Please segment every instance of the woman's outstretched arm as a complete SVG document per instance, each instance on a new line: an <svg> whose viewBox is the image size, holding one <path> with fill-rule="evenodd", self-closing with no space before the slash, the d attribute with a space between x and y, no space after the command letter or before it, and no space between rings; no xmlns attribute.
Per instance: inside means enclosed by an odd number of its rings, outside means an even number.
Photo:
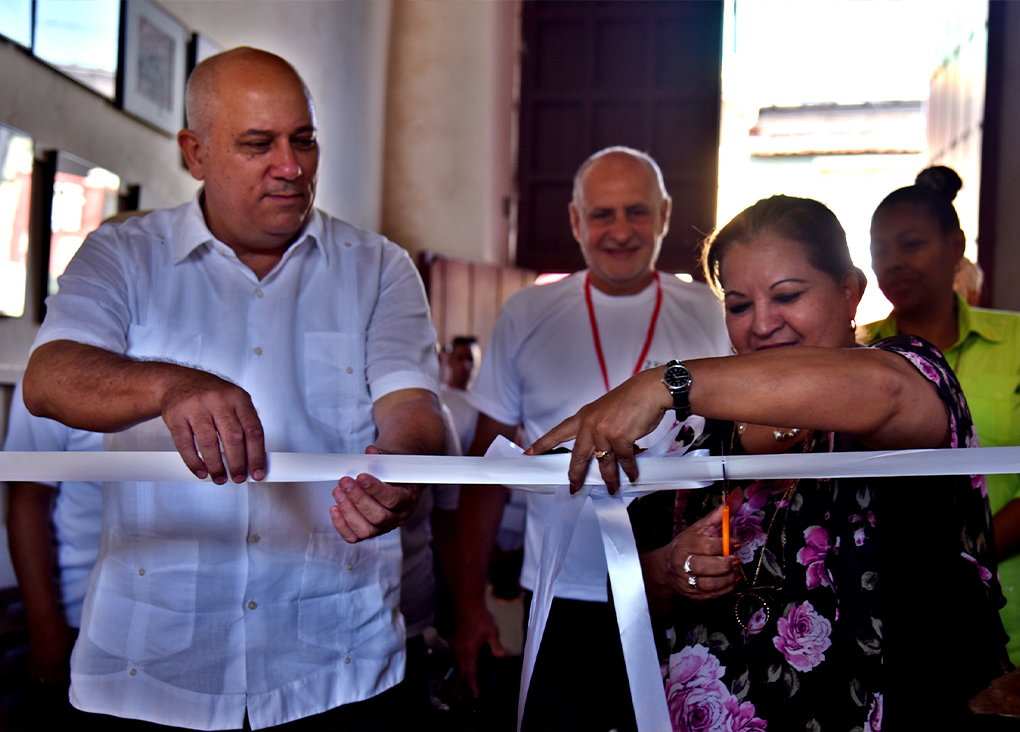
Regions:
<svg viewBox="0 0 1020 732"><path fill-rule="evenodd" d="M854 436L873 449L931 448L946 445L949 432L948 410L934 386L905 358L892 352L868 348L853 349L797 347L773 349L745 355L684 361L693 378L689 394L692 411L708 418L840 432ZM565 441L576 438L568 477L573 490L579 489L595 451L606 451L614 457L600 460L601 473L611 491L619 486L619 465L633 482L638 476L633 443L655 428L667 410L672 408L672 399L662 380L664 366L641 372L600 399L588 405L535 442L531 450L538 455Z"/></svg>

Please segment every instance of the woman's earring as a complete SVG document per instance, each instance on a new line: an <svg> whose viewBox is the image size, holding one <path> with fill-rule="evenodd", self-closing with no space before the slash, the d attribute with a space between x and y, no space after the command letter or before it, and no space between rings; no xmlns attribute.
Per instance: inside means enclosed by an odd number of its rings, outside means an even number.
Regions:
<svg viewBox="0 0 1020 732"><path fill-rule="evenodd" d="M851 318L850 325L850 329L852 332L856 332L857 328L857 323L855 318Z"/></svg>

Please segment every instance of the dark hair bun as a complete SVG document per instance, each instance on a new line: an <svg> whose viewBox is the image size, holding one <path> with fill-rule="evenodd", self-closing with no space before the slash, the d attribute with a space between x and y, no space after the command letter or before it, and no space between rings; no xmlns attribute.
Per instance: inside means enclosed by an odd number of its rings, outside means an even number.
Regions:
<svg viewBox="0 0 1020 732"><path fill-rule="evenodd" d="M931 189L946 197L947 201L953 201L962 186L962 180L954 170L945 166L934 166L925 169L916 176L915 185Z"/></svg>

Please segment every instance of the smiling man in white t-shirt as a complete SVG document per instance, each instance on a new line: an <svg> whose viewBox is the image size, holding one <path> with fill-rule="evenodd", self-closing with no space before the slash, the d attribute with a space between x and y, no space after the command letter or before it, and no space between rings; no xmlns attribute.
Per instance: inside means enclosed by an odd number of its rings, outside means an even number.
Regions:
<svg viewBox="0 0 1020 732"><path fill-rule="evenodd" d="M640 370L674 359L716 356L730 352L720 303L705 285L684 283L654 269L669 222L671 203L657 165L649 156L629 148L608 148L585 160L576 174L569 216L588 268L554 284L525 288L506 303L491 337L470 398L480 413L471 454L482 454L497 434L513 439L520 425L529 441L537 438L574 412ZM635 727L616 619L607 601L607 571L597 520L590 505L583 510L556 585L556 595L533 676L523 723L527 729L585 730ZM503 654L496 624L484 604L486 566L505 503L506 488L470 486L462 490L459 521L460 557L456 647L461 671L477 694L476 667L479 652L486 643L497 657ZM533 590L551 496L528 494L524 567L520 584ZM647 440L649 445L674 421L672 413Z"/></svg>

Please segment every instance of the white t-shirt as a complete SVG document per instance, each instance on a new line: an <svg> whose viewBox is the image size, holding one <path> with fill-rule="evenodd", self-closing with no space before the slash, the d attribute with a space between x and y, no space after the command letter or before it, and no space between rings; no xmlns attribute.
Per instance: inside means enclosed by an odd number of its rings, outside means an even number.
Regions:
<svg viewBox="0 0 1020 732"><path fill-rule="evenodd" d="M66 481L62 483L44 483L57 490L52 519L54 541L59 572L59 601L68 625L74 628L80 627L82 607L89 581L89 576L97 557L102 513L102 485L96 482ZM24 404L20 381L15 388L10 408L8 431L3 449L7 451L30 452L97 451L103 450L102 434L73 429L53 420L36 417L30 414Z"/></svg>
<svg viewBox="0 0 1020 732"><path fill-rule="evenodd" d="M334 483L106 483L99 558L83 611L82 630L72 656L71 703L86 711L202 729L241 728L246 709L253 729L276 725L370 697L402 680L405 636L398 608L401 551L398 531L350 546L337 534L328 515ZM407 388L439 389L435 337L421 280L407 253L391 242L315 211L299 238L262 280L208 231L196 197L190 204L103 227L90 235L61 278L35 345L66 338L140 358L173 359L229 378L252 395L270 451L360 454L377 438L371 403L385 394ZM156 420L108 437L107 449L166 449L167 430Z"/></svg>
<svg viewBox="0 0 1020 732"><path fill-rule="evenodd" d="M552 284L525 288L507 300L490 339L470 399L479 411L504 424L522 424L528 442L535 440L586 404L606 393L584 296L585 271ZM731 351L720 302L703 283L685 284L670 274L660 274L663 299L653 339L642 369L662 364L673 358L688 359L726 355ZM591 294L611 389L631 376L648 334L656 298L656 286L654 282L637 295L611 296L591 287ZM590 601L607 601L607 569L597 518L589 502L583 509L554 591L557 597ZM533 590L546 520L554 497L529 493L522 586ZM647 447L675 422L671 410L657 430L640 442Z"/></svg>

